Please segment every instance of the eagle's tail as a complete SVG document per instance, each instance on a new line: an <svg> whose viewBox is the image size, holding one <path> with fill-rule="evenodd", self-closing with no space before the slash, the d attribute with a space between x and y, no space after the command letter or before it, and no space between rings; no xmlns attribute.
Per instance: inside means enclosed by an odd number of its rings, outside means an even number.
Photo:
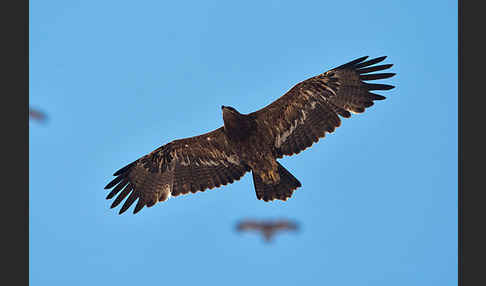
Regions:
<svg viewBox="0 0 486 286"><path fill-rule="evenodd" d="M294 190L301 186L301 183L287 170L281 165L277 161L278 167L278 171L280 178L279 183L275 184L265 184L259 175L252 171L253 179L254 184L256 193L258 199L266 201L272 201L276 199L285 201L292 196Z"/></svg>

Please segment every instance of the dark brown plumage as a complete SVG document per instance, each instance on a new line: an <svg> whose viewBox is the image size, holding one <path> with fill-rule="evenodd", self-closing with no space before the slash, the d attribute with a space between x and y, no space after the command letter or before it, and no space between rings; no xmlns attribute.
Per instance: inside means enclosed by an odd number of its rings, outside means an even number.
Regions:
<svg viewBox="0 0 486 286"><path fill-rule="evenodd" d="M295 177L275 160L286 155L297 154L310 146L328 133L333 132L341 123L340 116L347 119L353 113L362 113L377 100L384 100L384 96L372 93L376 90L388 90L394 87L390 85L371 83L365 81L390 78L395 73L372 73L390 68L392 64L376 65L387 57L381 57L365 61L368 57L362 57L301 82L294 86L284 95L269 105L255 112L248 114L241 114L232 107L222 106L224 126L203 135L173 141L159 148L115 172L116 177L104 189L113 189L106 198L111 199L117 195L111 206L116 207L126 198L119 213L123 213L136 201L135 214L145 206L150 207L173 196L201 191L228 184L240 179L247 172L251 170L257 198L266 201L277 199L286 201L301 184Z"/></svg>
<svg viewBox="0 0 486 286"><path fill-rule="evenodd" d="M262 233L263 237L266 242L270 242L275 234L280 231L298 231L298 225L294 222L287 220L278 220L274 221L268 220L261 221L253 220L245 220L240 222L236 225L236 229L238 232L247 231L257 231Z"/></svg>

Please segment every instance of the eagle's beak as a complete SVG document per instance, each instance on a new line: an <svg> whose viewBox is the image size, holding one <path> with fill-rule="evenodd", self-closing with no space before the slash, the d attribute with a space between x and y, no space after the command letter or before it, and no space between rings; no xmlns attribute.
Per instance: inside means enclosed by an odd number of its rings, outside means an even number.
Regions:
<svg viewBox="0 0 486 286"><path fill-rule="evenodd" d="M223 105L222 104L221 109L224 110L225 106Z"/></svg>

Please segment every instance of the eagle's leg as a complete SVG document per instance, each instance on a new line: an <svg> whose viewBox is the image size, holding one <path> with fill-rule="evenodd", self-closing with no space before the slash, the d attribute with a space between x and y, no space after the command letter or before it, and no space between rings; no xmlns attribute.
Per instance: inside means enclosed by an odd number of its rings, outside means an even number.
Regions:
<svg viewBox="0 0 486 286"><path fill-rule="evenodd" d="M276 164L276 168L272 170L266 172L262 170L252 170L253 180L256 193L258 199L262 199L265 201L272 201L275 199L286 201L287 199L291 197L294 190L301 186L301 184L292 174L276 161L274 161Z"/></svg>

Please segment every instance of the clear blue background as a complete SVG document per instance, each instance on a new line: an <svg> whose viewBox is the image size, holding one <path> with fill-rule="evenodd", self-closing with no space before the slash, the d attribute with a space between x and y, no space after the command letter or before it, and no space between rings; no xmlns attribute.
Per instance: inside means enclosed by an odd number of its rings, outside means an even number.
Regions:
<svg viewBox="0 0 486 286"><path fill-rule="evenodd" d="M374 285L457 285L457 1L190 1L47 1L30 1L30 105L46 112L50 118L47 124L30 121L30 285ZM134 215L129 211L121 217L105 198L108 192L102 189L111 179L114 171L170 141L206 132L222 126L221 105L230 105L245 113L261 108L281 96L296 83L363 55L374 57L385 55L398 76L381 82L397 85L395 89L382 93L388 99L377 103L366 112L343 120L342 126L305 152L279 161L304 184L289 201L268 203L257 201L250 174L233 184L201 193L177 197ZM239 234L234 231L235 222L244 217L261 218L289 218L301 223L301 232L278 235L273 244L267 244L256 234Z"/></svg>

